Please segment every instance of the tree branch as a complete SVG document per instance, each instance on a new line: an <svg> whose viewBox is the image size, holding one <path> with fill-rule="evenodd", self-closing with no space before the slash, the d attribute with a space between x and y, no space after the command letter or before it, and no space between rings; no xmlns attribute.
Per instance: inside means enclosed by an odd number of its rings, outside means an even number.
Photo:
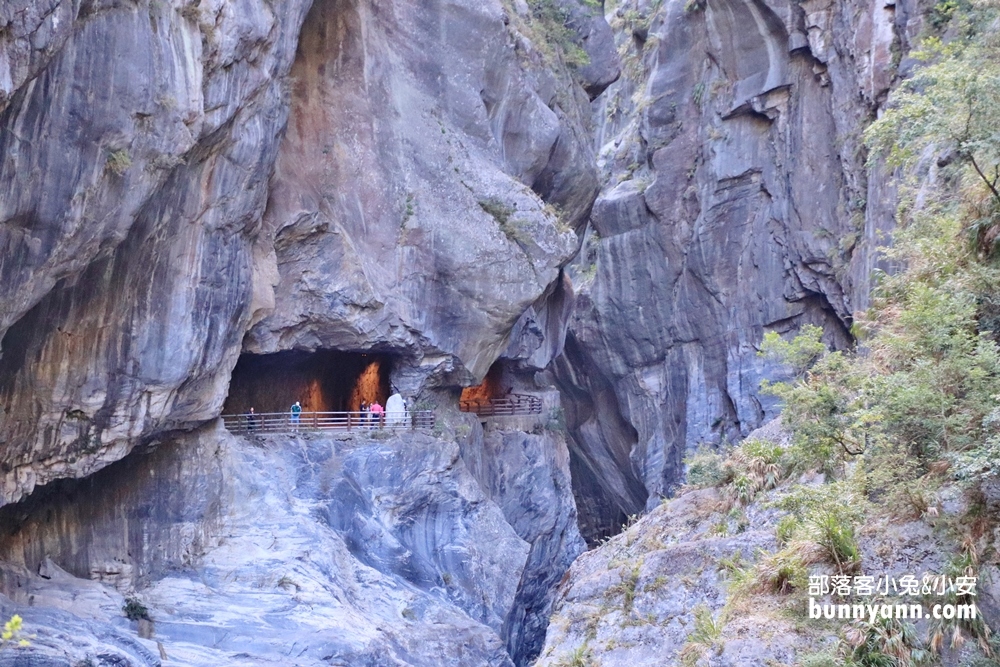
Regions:
<svg viewBox="0 0 1000 667"><path fill-rule="evenodd" d="M860 455L864 453L864 447L857 451L852 450L847 444L843 438L838 436L835 440L847 454L852 456L856 456Z"/></svg>
<svg viewBox="0 0 1000 667"><path fill-rule="evenodd" d="M989 178L984 173L978 164L970 150L967 154L970 161L975 170L981 179L986 185L988 187L997 203L1000 204L1000 194L996 186L996 181L991 182Z"/></svg>

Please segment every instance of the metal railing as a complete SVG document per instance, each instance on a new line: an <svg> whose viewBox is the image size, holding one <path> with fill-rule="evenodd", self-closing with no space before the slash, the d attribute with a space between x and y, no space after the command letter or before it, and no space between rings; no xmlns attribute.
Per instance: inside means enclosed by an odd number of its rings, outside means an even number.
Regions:
<svg viewBox="0 0 1000 667"><path fill-rule="evenodd" d="M433 428L435 424L435 412L428 410L395 412L377 414L368 412L301 412L297 416L287 412L222 415L225 428L232 433L240 434L277 433L286 434L301 431L340 431L386 429L400 430Z"/></svg>
<svg viewBox="0 0 1000 667"><path fill-rule="evenodd" d="M462 400L459 407L461 411L474 413L480 416L506 416L540 414L543 408L542 400L537 396L521 394L510 394L502 398Z"/></svg>

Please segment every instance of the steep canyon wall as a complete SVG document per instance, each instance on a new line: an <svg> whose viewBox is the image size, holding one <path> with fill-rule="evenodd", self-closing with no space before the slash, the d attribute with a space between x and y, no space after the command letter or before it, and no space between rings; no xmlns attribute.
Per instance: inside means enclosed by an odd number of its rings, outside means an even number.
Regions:
<svg viewBox="0 0 1000 667"><path fill-rule="evenodd" d="M564 354L554 369L566 403L576 478L585 533L592 539L616 531L626 517L658 503L682 482L683 457L699 445L738 440L775 414L775 402L758 391L761 380L779 374L756 355L764 332L792 333L807 322L823 327L828 345L849 346L853 312L865 307L877 247L893 224L895 199L888 173L867 166L861 133L882 105L918 26L916 2L871 2L715 0L635 0L622 3L612 16L625 73L594 105L603 185L591 218L592 231L573 273L578 297Z"/></svg>
<svg viewBox="0 0 1000 667"><path fill-rule="evenodd" d="M162 432L193 427L219 413L238 353L325 349L389 351L400 357L394 382L410 396L429 386L456 387L479 380L507 345L511 329L528 307L551 292L578 245L577 236L599 188L590 145L589 94L617 75L609 28L592 9L570 2L594 54L591 78L575 79L530 41L531 18L497 2L373 3L325 0L314 3L83 3L5 5L3 141L0 283L2 497L9 503L52 479L88 475Z"/></svg>
<svg viewBox="0 0 1000 667"><path fill-rule="evenodd" d="M18 603L58 609L40 627L76 627L91 643L72 654L73 661L103 651L129 664L156 664L155 644L129 643L134 627L117 616L124 594L142 593L168 651L192 664L281 659L287 643L300 647L302 664L433 664L443 656L468 664L528 664L542 646L554 587L585 544L613 531L682 482L684 453L701 443L740 438L775 412L758 383L775 374L755 354L764 331L792 332L807 322L823 325L830 345L847 346L853 311L864 307L879 234L891 228L894 202L888 175L867 167L859 133L879 109L917 29L915 0L665 0L608 6L611 28L594 2L294 0L9 1L0 6L0 486L5 591ZM214 429L240 354L370 352L392 360L392 386L441 410L441 432L397 439L247 441ZM454 412L460 387L479 382L498 358L519 389L559 388L561 402L529 429L488 429ZM314 638L325 622L342 633L337 641ZM40 648L65 657L72 652L57 638Z"/></svg>
<svg viewBox="0 0 1000 667"><path fill-rule="evenodd" d="M593 4L568 0L557 9L574 27L561 44L545 42L552 29L523 3L312 1L65 1L0 5L0 435L3 589L27 616L38 641L30 653L38 664L158 664L157 650L191 665L283 660L290 644L302 663L438 664L443 655L464 664L526 664L541 646L554 586L584 545L577 529L565 440L555 433L489 432L454 411L459 388L479 381L502 352L520 363L526 379L560 352L572 298L562 268L574 254L599 187L589 104L620 73L610 28ZM249 442L215 429L239 356L287 351L373 353L391 361L393 386L441 409L439 437ZM139 626L121 617L122 595L141 596L154 622ZM571 42L589 54L588 63L571 72L561 55Z"/></svg>

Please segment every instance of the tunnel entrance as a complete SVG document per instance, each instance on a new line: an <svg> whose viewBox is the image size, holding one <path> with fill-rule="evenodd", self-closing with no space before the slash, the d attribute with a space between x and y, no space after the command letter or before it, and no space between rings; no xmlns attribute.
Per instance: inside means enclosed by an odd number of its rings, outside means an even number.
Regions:
<svg viewBox="0 0 1000 667"><path fill-rule="evenodd" d="M300 401L303 412L355 412L360 410L362 404L377 401L384 406L390 394L389 376L392 364L391 356L372 353L355 353L322 350L314 352L286 351L266 355L242 354L233 372L229 392L223 410L224 414L245 414L252 406L257 414L287 412L294 401Z"/></svg>
<svg viewBox="0 0 1000 667"><path fill-rule="evenodd" d="M482 383L478 385L464 388L461 394L460 403L468 405L474 405L482 403L487 403L491 400L503 398L510 388L504 384L504 368L500 362L496 362L490 368Z"/></svg>
<svg viewBox="0 0 1000 667"><path fill-rule="evenodd" d="M513 392L515 378L505 370L503 362L497 361L491 367L481 384L463 389L459 405L461 411L474 413L482 417L493 416L525 415L540 414L543 407L542 400L536 395Z"/></svg>

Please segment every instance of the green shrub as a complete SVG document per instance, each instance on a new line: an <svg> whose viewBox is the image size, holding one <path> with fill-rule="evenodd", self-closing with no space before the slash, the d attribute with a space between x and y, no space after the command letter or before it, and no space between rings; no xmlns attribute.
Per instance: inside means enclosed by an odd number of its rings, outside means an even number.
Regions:
<svg viewBox="0 0 1000 667"><path fill-rule="evenodd" d="M528 5L531 11L532 24L537 35L541 37L545 46L543 50L548 58L554 60L559 56L569 67L583 67L589 64L590 60L588 55L578 42L578 37L571 27L571 22L569 14L562 3L557 0L528 0Z"/></svg>
<svg viewBox="0 0 1000 667"><path fill-rule="evenodd" d="M855 537L853 526L840 514L833 510L828 510L813 519L813 527L816 532L815 540L825 551L827 560L842 572L852 572L858 569L861 563L861 556Z"/></svg>
<svg viewBox="0 0 1000 667"><path fill-rule="evenodd" d="M786 548L794 547L806 564L822 560L834 565L843 573L853 572L860 566L861 556L856 540L854 526L862 520L870 510L870 505L860 492L856 480L851 479L818 486L795 486L784 496L770 504L789 513L780 523L788 541Z"/></svg>
<svg viewBox="0 0 1000 667"><path fill-rule="evenodd" d="M121 149L109 153L106 159L106 168L117 176L121 176L125 174L132 165L132 160L127 150Z"/></svg>
<svg viewBox="0 0 1000 667"><path fill-rule="evenodd" d="M132 597L126 599L125 603L122 608L123 613L129 620L136 621L142 619L151 621L147 607L140 602L138 598Z"/></svg>
<svg viewBox="0 0 1000 667"><path fill-rule="evenodd" d="M702 445L696 452L685 460L687 471L687 483L700 488L717 487L727 483L732 480L732 471L724 467L725 457L706 445Z"/></svg>
<svg viewBox="0 0 1000 667"><path fill-rule="evenodd" d="M0 637L0 650L11 643L15 643L21 647L25 647L29 645L28 640L22 637L23 623L22 617L16 614L14 614L5 622Z"/></svg>

